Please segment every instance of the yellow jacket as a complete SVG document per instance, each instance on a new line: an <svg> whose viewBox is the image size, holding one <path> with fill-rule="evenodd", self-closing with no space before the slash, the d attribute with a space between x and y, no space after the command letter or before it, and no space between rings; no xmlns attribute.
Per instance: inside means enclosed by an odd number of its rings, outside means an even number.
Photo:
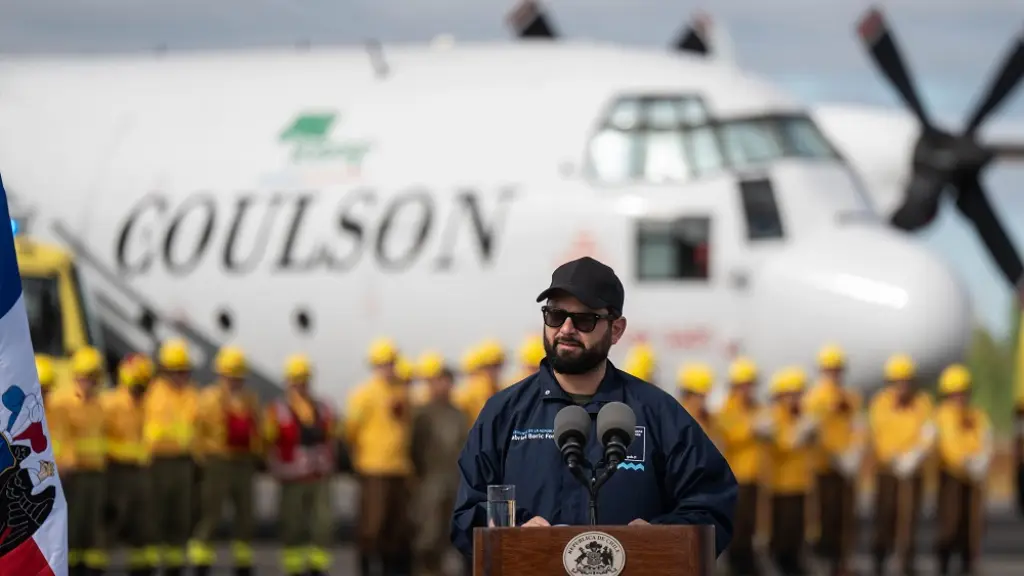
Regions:
<svg viewBox="0 0 1024 576"><path fill-rule="evenodd" d="M58 395L52 392L45 396L43 401L51 448L55 462L59 470L70 471L74 469L75 460L73 443L70 428L70 419L75 405L67 400L68 396L64 394Z"/></svg>
<svg viewBox="0 0 1024 576"><path fill-rule="evenodd" d="M251 390L244 388L233 392L221 383L216 383L198 392L193 451L198 460L211 456L222 456L241 453L255 454L260 452L262 444L260 436L260 406L257 396ZM237 435L242 433L248 425L248 440L242 448L241 439L236 438L235 446L229 446L232 432Z"/></svg>
<svg viewBox="0 0 1024 576"><path fill-rule="evenodd" d="M79 471L90 471L105 470L107 461L104 428L104 416L100 390L89 397L85 397L79 392L75 395L61 396L60 401L60 410L67 414L66 427L67 436L74 454L72 470Z"/></svg>
<svg viewBox="0 0 1024 576"><path fill-rule="evenodd" d="M795 415L787 406L776 404L768 408L774 427L769 447L769 462L771 470L771 492L777 495L791 495L808 493L812 484L814 450L812 444L801 444L798 432L800 415Z"/></svg>
<svg viewBox="0 0 1024 576"><path fill-rule="evenodd" d="M818 472L825 472L831 468L835 457L840 456L852 449L856 450L864 445L866 433L862 420L863 399L859 393L839 386L830 380L822 380L806 394L803 401L805 410L819 421L818 441L814 447L814 469Z"/></svg>
<svg viewBox="0 0 1024 576"><path fill-rule="evenodd" d="M350 450L355 470L361 474L388 476L404 476L413 472L409 451L409 438L412 409L408 387L404 385L393 385L376 378L372 378L352 392L348 399L344 424L344 436Z"/></svg>
<svg viewBox="0 0 1024 576"><path fill-rule="evenodd" d="M155 457L169 457L190 456L194 437L197 411L198 392L195 386L191 383L181 387L174 386L159 376L152 381L143 401L144 423L144 435L149 452Z"/></svg>
<svg viewBox="0 0 1024 576"><path fill-rule="evenodd" d="M680 399L680 403L684 408L698 423L708 436L713 436L710 426L710 416L702 399L697 396L690 396L685 399Z"/></svg>
<svg viewBox="0 0 1024 576"><path fill-rule="evenodd" d="M898 406L897 401L897 390L891 387L881 391L873 398L869 410L869 426L876 462L884 466L891 465L896 457L914 450L928 451L934 439L934 426L932 422L933 402L925 392L918 391L906 406Z"/></svg>
<svg viewBox="0 0 1024 576"><path fill-rule="evenodd" d="M486 403L495 393L498 389L497 385L490 377L483 373L477 373L468 377L467 381L454 391L452 398L453 404L465 413L470 427L475 423L478 416Z"/></svg>
<svg viewBox="0 0 1024 576"><path fill-rule="evenodd" d="M754 421L758 413L757 406L747 406L741 397L735 394L730 394L721 410L713 417L712 428L720 444L721 449L737 480L742 485L756 484L760 478L762 453L764 449L763 445L754 434Z"/></svg>
<svg viewBox="0 0 1024 576"><path fill-rule="evenodd" d="M951 402L942 402L937 409L935 418L938 432L938 450L941 468L950 474L964 480L969 480L966 468L966 464L969 458L992 450L992 429L990 420L984 411L972 407L964 408Z"/></svg>
<svg viewBox="0 0 1024 576"><path fill-rule="evenodd" d="M107 442L107 455L111 462L130 465L147 465L150 459L143 433L143 399L134 397L131 390L123 385L106 392L102 398L104 414L104 429Z"/></svg>

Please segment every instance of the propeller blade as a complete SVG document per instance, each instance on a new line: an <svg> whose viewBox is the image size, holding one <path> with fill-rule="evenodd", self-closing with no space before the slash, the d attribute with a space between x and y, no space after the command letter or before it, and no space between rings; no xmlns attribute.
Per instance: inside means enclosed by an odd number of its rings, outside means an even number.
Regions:
<svg viewBox="0 0 1024 576"><path fill-rule="evenodd" d="M1024 32L1023 30L1016 40L1015 44L1004 61L1000 71L990 86L984 99L979 104L969 121L965 130L966 135L973 133L990 114L999 107L1018 85L1024 76Z"/></svg>
<svg viewBox="0 0 1024 576"><path fill-rule="evenodd" d="M1001 159L1015 161L1024 161L1024 143L992 143L985 147L992 152L997 159Z"/></svg>
<svg viewBox="0 0 1024 576"><path fill-rule="evenodd" d="M977 231L996 263L1011 286L1017 286L1024 276L1024 264L994 211L981 185L976 173L961 180L957 202L958 209L974 224Z"/></svg>
<svg viewBox="0 0 1024 576"><path fill-rule="evenodd" d="M681 32L673 45L673 49L684 52L690 52L704 56L708 55L710 51L708 37L708 33L710 22L710 17L703 13L698 12L692 16L690 20Z"/></svg>
<svg viewBox="0 0 1024 576"><path fill-rule="evenodd" d="M540 5L534 0L524 0L508 15L508 22L519 38L533 38L556 39L557 35Z"/></svg>
<svg viewBox="0 0 1024 576"><path fill-rule="evenodd" d="M891 216L890 221L893 226L906 231L914 231L929 225L938 213L940 197L944 184L939 174L931 172L916 171L913 175L907 190L904 202L896 212Z"/></svg>
<svg viewBox="0 0 1024 576"><path fill-rule="evenodd" d="M884 74L895 87L904 101L913 111L924 128L931 129L932 125L919 98L894 38L888 27L880 10L875 7L867 12L858 25L858 34L868 49L874 61Z"/></svg>

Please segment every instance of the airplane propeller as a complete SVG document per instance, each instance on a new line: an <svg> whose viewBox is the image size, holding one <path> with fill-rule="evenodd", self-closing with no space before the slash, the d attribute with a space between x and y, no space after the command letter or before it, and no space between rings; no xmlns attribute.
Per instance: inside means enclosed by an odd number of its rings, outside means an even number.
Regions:
<svg viewBox="0 0 1024 576"><path fill-rule="evenodd" d="M914 150L911 175L902 206L891 216L891 223L898 228L911 231L927 226L937 214L942 191L948 187L956 190L956 204L961 213L970 220L1005 277L1024 294L1024 266L1019 255L994 211L980 180L981 171L996 159L1024 159L1024 143L989 145L978 142L976 131L1013 91L1024 75L1024 32L1020 36L985 95L979 102L960 135L955 135L936 127L926 112L891 31L879 9L871 8L858 24L858 33L875 64L889 81L920 123L921 132Z"/></svg>
<svg viewBox="0 0 1024 576"><path fill-rule="evenodd" d="M507 21L517 38L556 40L559 35L539 2L535 0L523 0L508 14ZM710 26L710 19L706 14L698 12L692 16L690 20L680 33L671 47L675 50L706 56L710 53L708 34L708 30Z"/></svg>

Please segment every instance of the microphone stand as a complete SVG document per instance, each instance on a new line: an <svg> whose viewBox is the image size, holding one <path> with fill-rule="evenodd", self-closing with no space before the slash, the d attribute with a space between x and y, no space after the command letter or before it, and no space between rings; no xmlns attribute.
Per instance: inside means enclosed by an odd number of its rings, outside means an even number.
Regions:
<svg viewBox="0 0 1024 576"><path fill-rule="evenodd" d="M588 502L590 525L594 526L598 525L597 497L600 489L612 476L618 468L619 463L618 459L613 459L601 470L600 474L592 474L589 480L583 475L582 470L577 469L573 470L574 476L587 488L589 501ZM578 475L576 470L579 470Z"/></svg>

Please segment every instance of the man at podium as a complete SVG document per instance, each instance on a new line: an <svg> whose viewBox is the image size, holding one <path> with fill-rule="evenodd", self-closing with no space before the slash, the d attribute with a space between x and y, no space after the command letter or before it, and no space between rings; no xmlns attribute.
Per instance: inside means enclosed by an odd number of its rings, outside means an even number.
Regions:
<svg viewBox="0 0 1024 576"><path fill-rule="evenodd" d="M453 544L467 559L473 552L473 529L487 525L487 488L493 485L515 485L514 521L516 526L653 524L714 525L717 555L729 545L738 484L722 455L696 422L670 393L617 369L608 359L609 349L621 339L628 323L623 315L624 287L611 268L587 256L556 268L550 286L536 298L542 303L543 337L546 354L538 372L494 395L485 405L470 432L459 459L460 485L453 514L451 536ZM635 428L623 460L597 494L596 520L591 515L589 489L568 469L554 435L555 417L566 406L580 405L590 417L586 444L581 446L584 468L603 469L606 452L595 431L600 409L612 402L624 403L635 415Z"/></svg>

